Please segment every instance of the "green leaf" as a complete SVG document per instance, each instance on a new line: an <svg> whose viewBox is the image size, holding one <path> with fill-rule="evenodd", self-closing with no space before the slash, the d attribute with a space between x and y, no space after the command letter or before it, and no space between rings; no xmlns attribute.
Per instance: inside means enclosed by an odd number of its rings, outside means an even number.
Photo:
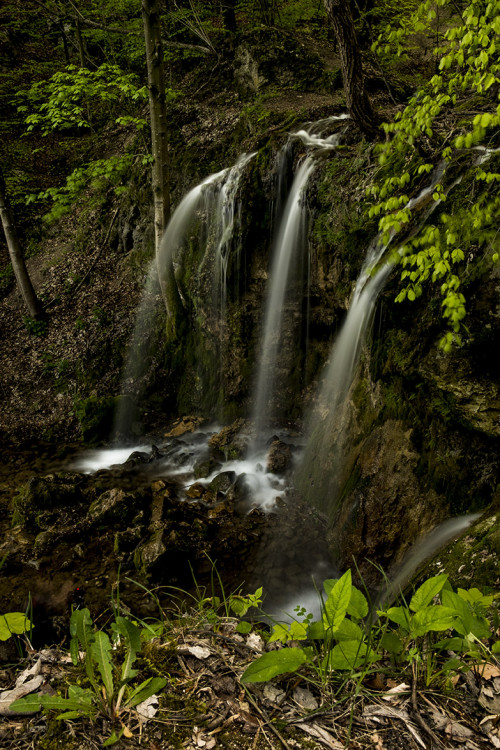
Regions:
<svg viewBox="0 0 500 750"><path fill-rule="evenodd" d="M24 712L31 713L37 712L41 710L41 704L40 695L36 694L30 695L18 699L12 702L9 706L10 710L17 712L24 713Z"/></svg>
<svg viewBox="0 0 500 750"><path fill-rule="evenodd" d="M405 607L393 607L385 611L378 611L378 616L386 616L392 621L399 625L406 631L410 631L410 622L411 618L409 610Z"/></svg>
<svg viewBox="0 0 500 750"><path fill-rule="evenodd" d="M412 617L411 624L411 631L414 636L422 636L431 631L441 631L449 629L453 627L455 616L453 609L440 605L432 605L421 609Z"/></svg>
<svg viewBox="0 0 500 750"><path fill-rule="evenodd" d="M422 608L426 607L432 600L442 589L448 577L447 574L441 574L425 581L414 594L410 602L410 609L416 612Z"/></svg>
<svg viewBox="0 0 500 750"><path fill-rule="evenodd" d="M97 631L94 636L94 640L91 644L91 654L97 665L103 681L106 692L107 699L111 700L114 690L112 673L111 650L111 644L108 635L101 631Z"/></svg>
<svg viewBox="0 0 500 750"><path fill-rule="evenodd" d="M381 656L377 654L365 644L357 641L346 641L336 644L334 648L327 654L323 662L324 669L339 670L353 670L367 663L377 661Z"/></svg>
<svg viewBox="0 0 500 750"><path fill-rule="evenodd" d="M333 632L337 629L345 617L351 598L352 588L351 572L349 568L344 574L335 584L331 590L327 599L324 604L323 617L323 623L326 628L330 628Z"/></svg>
<svg viewBox="0 0 500 750"><path fill-rule="evenodd" d="M78 639L75 635L75 637L71 638L70 645L70 654L72 661L73 665L77 665L79 661L79 648Z"/></svg>
<svg viewBox="0 0 500 750"><path fill-rule="evenodd" d="M379 642L379 646L386 651L393 654L398 654L402 652L404 647L402 640L393 632L385 632Z"/></svg>
<svg viewBox="0 0 500 750"><path fill-rule="evenodd" d="M469 647L469 643L466 639L459 637L454 637L448 638L441 640L434 644L433 648L441 650L450 650L454 651L458 653L464 653L468 651Z"/></svg>
<svg viewBox="0 0 500 750"><path fill-rule="evenodd" d="M115 620L115 631L121 635L124 641L126 656L122 668L121 679L123 683L134 676L138 673L132 669L132 665L136 658L137 653L141 651L140 629L132 622L128 618L117 616Z"/></svg>
<svg viewBox="0 0 500 750"><path fill-rule="evenodd" d="M351 598L347 610L347 614L356 619L361 619L367 616L369 610L368 603L365 596L353 585L351 593Z"/></svg>
<svg viewBox="0 0 500 750"><path fill-rule="evenodd" d="M250 622L246 621L243 621L239 622L236 628L236 632L240 633L241 634L246 634L250 633L252 629L252 625Z"/></svg>
<svg viewBox="0 0 500 750"><path fill-rule="evenodd" d="M295 671L308 660L307 654L300 648L284 648L279 650L266 653L247 667L241 678L242 683L265 682L276 676Z"/></svg>
<svg viewBox="0 0 500 750"><path fill-rule="evenodd" d="M146 700L156 693L164 688L167 683L167 679L165 678L153 677L155 678L150 678L139 685L131 694L125 702L125 706L131 708Z"/></svg>
<svg viewBox="0 0 500 750"><path fill-rule="evenodd" d="M113 732L109 738L105 741L104 740L103 746L110 746L117 743L121 738L122 737L125 730L122 728L117 735Z"/></svg>
<svg viewBox="0 0 500 750"><path fill-rule="evenodd" d="M363 640L363 633L360 627L355 623L349 619L345 618L338 628L333 634L333 637L338 641L352 641L356 640L361 641Z"/></svg>
<svg viewBox="0 0 500 750"><path fill-rule="evenodd" d="M312 640L322 640L325 638L326 632L322 622L320 621L315 621L309 625L308 632L308 638Z"/></svg>
<svg viewBox="0 0 500 750"><path fill-rule="evenodd" d="M447 607L451 608L456 618L453 625L454 627L461 635L466 636L471 633L478 638L485 638L489 637L489 628L486 620L475 617L468 603L461 597L453 591L443 591L442 598L443 602Z"/></svg>
<svg viewBox="0 0 500 750"><path fill-rule="evenodd" d="M17 612L12 612L0 616L0 640L4 641L11 637L12 634L21 634L30 630L34 627L29 619L27 618L25 613Z"/></svg>
<svg viewBox="0 0 500 750"><path fill-rule="evenodd" d="M89 610L86 608L76 610L72 613L70 621L70 635L77 638L82 648L82 650L87 651L90 643L93 638L92 621Z"/></svg>
<svg viewBox="0 0 500 750"><path fill-rule="evenodd" d="M85 715L87 715L86 713L79 710L74 710L72 711L67 711L63 713L56 716L55 718L57 721L64 720L70 720L80 718Z"/></svg>

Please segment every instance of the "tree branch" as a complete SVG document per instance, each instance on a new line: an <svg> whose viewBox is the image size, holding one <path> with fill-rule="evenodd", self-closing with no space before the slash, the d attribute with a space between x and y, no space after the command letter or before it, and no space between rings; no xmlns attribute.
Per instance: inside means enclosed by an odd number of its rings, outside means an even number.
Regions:
<svg viewBox="0 0 500 750"><path fill-rule="evenodd" d="M110 27L91 20L83 16L79 10L71 0L67 0L75 12L74 14L61 11L60 15L54 10L49 9L42 0L32 0L50 14L59 19L62 14L73 21L80 23L91 28L105 31L109 33L131 35L142 38L143 34L126 28ZM162 44L167 47L181 49L188 49L202 52L206 54L215 54L215 49L204 46L178 42L162 39Z"/></svg>

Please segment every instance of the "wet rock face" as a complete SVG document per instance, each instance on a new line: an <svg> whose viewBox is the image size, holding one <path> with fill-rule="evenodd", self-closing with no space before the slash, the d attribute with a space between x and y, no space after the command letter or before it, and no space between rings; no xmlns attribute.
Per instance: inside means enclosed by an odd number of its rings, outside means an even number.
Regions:
<svg viewBox="0 0 500 750"><path fill-rule="evenodd" d="M355 558L367 582L371 585L376 582L377 573L369 561L378 563L387 570L390 564L398 562L412 543L448 516L448 506L433 490L424 491L416 475L419 457L411 441L411 431L401 421L389 420L373 430L362 446L356 464L357 482L343 500L330 532L330 543L334 553L339 555L341 568L350 567Z"/></svg>
<svg viewBox="0 0 500 750"><path fill-rule="evenodd" d="M277 474L283 474L291 468L292 458L291 446L276 438L271 444L268 453L266 471Z"/></svg>
<svg viewBox="0 0 500 750"><path fill-rule="evenodd" d="M139 483L135 462L91 475L61 473L30 479L15 500L16 526L7 530L0 542L0 557L7 555L0 582L0 611L22 610L29 592L42 600L48 619L69 616L72 591L84 591L84 604L92 610L109 607L109 595L119 572L122 588L124 579L140 580L145 585L173 585L189 590L195 577L200 586L210 582L213 560L225 585L232 589L242 584L282 588L288 576L292 589L301 575L308 576L307 569L296 561L296 546L291 541L299 523L304 547L304 561L311 558L310 549L326 549L324 522L309 508L298 510L293 499L282 500L271 514L249 506L245 475L230 471L222 472L209 483L193 483L184 500L184 487L166 479L148 479L149 458L143 466L145 474ZM301 512L307 521L297 518ZM127 596L138 596L129 590ZM63 598L56 594L65 590Z"/></svg>
<svg viewBox="0 0 500 750"><path fill-rule="evenodd" d="M212 436L209 441L209 446L219 452L221 455L231 459L239 459L245 456L250 439L250 428L244 419L237 419L234 423L224 428L218 433Z"/></svg>

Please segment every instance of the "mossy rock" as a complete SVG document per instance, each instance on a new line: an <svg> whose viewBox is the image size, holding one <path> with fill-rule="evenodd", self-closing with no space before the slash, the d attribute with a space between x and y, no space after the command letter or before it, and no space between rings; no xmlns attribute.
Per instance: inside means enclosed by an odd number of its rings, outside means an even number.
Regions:
<svg viewBox="0 0 500 750"><path fill-rule="evenodd" d="M44 517L65 506L75 506L81 503L83 499L82 492L78 485L79 475L73 475L69 473L64 473L59 475L48 475L44 477L34 476L22 487L12 500L13 516L13 523L23 525L36 530L45 527Z"/></svg>
<svg viewBox="0 0 500 750"><path fill-rule="evenodd" d="M74 410L77 418L80 424L81 433L84 443L89 444L96 444L108 438L111 432L113 426L115 414L119 403L119 398L107 396L105 397L91 396L89 398L75 401Z"/></svg>
<svg viewBox="0 0 500 750"><path fill-rule="evenodd" d="M441 573L447 573L454 587L460 587L466 589L476 587L486 594L498 591L500 576L498 561L500 554L500 509L498 501L474 524L464 533L460 539L454 541L438 553L419 573L416 582L421 582L427 577Z"/></svg>
<svg viewBox="0 0 500 750"><path fill-rule="evenodd" d="M89 509L89 516L94 523L108 523L115 522L126 523L131 521L141 509L143 502L142 497L132 493L127 493L118 488L113 488L101 494L91 505Z"/></svg>

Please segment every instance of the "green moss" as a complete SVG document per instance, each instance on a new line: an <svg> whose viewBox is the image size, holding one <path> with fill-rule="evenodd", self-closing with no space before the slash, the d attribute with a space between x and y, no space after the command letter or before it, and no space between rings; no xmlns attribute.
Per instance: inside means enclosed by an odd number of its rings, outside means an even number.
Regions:
<svg viewBox="0 0 500 750"><path fill-rule="evenodd" d="M93 444L101 442L109 437L113 423L116 410L118 406L119 399L115 397L105 396L106 397L92 396L85 399L75 399L74 406L74 412L80 424L81 433L83 441L88 444Z"/></svg>
<svg viewBox="0 0 500 750"><path fill-rule="evenodd" d="M430 575L435 575L437 571L447 573L454 587L469 588L476 586L484 593L496 593L497 589L498 569L498 559L500 552L500 516L497 512L485 514L477 523L472 525L460 539L452 543L429 562L419 574L418 581L422 581Z"/></svg>

